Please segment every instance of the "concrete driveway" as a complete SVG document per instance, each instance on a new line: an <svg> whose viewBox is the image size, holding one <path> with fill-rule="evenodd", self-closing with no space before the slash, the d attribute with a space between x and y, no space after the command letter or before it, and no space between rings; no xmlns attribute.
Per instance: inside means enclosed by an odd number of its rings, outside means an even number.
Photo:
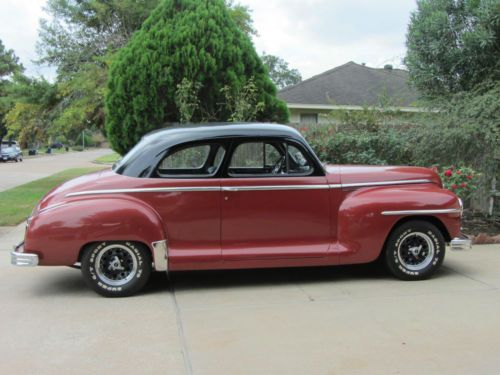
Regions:
<svg viewBox="0 0 500 375"><path fill-rule="evenodd" d="M64 154L50 155L23 159L25 160L20 163L11 162L7 163L0 163L0 191L6 190L13 187L41 178L54 174L69 168L86 167L92 166L97 167L97 164L90 163L98 157L111 153L111 149L93 149L93 150L81 152L71 152Z"/></svg>
<svg viewBox="0 0 500 375"><path fill-rule="evenodd" d="M417 282L404 282L393 279L374 265L303 269L190 272L172 274L169 282L165 274L155 274L144 294L126 299L107 299L100 297L86 287L78 270L67 268L17 268L9 265L9 245L22 238L23 227L19 227L0 232L0 374L13 374L301 374L499 374L500 367L500 245L476 246L471 252L459 253L448 252L443 268L432 280Z"/></svg>

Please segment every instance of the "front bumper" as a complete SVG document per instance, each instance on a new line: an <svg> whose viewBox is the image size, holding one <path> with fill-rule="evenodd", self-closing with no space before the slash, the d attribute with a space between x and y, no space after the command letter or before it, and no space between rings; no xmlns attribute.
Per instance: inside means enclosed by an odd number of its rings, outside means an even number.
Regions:
<svg viewBox="0 0 500 375"><path fill-rule="evenodd" d="M11 252L11 264L16 266L27 267L33 267L38 265L39 261L38 254L24 253L24 242L22 242L14 247L14 251Z"/></svg>
<svg viewBox="0 0 500 375"><path fill-rule="evenodd" d="M464 235L460 235L460 237L457 237L453 239L450 243L451 250L460 251L464 250L468 250L472 248L472 240L466 236Z"/></svg>

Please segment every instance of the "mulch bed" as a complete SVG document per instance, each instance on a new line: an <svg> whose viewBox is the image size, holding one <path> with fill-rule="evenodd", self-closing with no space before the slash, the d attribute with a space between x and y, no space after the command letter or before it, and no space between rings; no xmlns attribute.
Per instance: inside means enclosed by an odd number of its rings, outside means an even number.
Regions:
<svg viewBox="0 0 500 375"><path fill-rule="evenodd" d="M478 244L491 244L500 243L500 217L496 216L492 217L485 217L484 215L471 212L465 211L462 223L462 232L473 238L473 243Z"/></svg>

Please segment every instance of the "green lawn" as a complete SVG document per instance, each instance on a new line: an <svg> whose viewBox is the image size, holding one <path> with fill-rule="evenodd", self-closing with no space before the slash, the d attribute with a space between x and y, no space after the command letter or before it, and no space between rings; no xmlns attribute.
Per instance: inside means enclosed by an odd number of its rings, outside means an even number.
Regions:
<svg viewBox="0 0 500 375"><path fill-rule="evenodd" d="M52 188L70 179L92 172L102 169L97 167L95 168L81 168L69 169L42 179L36 180L26 184L1 192L0 193L0 226L5 226L16 225L25 220L39 200Z"/></svg>
<svg viewBox="0 0 500 375"><path fill-rule="evenodd" d="M94 162L104 164L113 164L121 158L121 157L119 154L115 153L110 153L112 154L105 155L98 158L94 160Z"/></svg>

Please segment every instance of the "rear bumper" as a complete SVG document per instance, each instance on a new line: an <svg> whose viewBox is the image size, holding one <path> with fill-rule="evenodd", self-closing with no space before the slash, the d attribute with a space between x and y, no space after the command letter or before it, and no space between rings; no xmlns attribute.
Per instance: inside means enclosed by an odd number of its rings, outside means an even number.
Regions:
<svg viewBox="0 0 500 375"><path fill-rule="evenodd" d="M472 248L472 240L466 236L464 235L460 235L460 237L457 237L453 239L450 243L451 250L460 251L464 250L468 250Z"/></svg>
<svg viewBox="0 0 500 375"><path fill-rule="evenodd" d="M11 264L16 266L27 267L33 267L38 265L39 261L38 254L24 253L24 242L22 242L14 247L14 251L11 252Z"/></svg>

